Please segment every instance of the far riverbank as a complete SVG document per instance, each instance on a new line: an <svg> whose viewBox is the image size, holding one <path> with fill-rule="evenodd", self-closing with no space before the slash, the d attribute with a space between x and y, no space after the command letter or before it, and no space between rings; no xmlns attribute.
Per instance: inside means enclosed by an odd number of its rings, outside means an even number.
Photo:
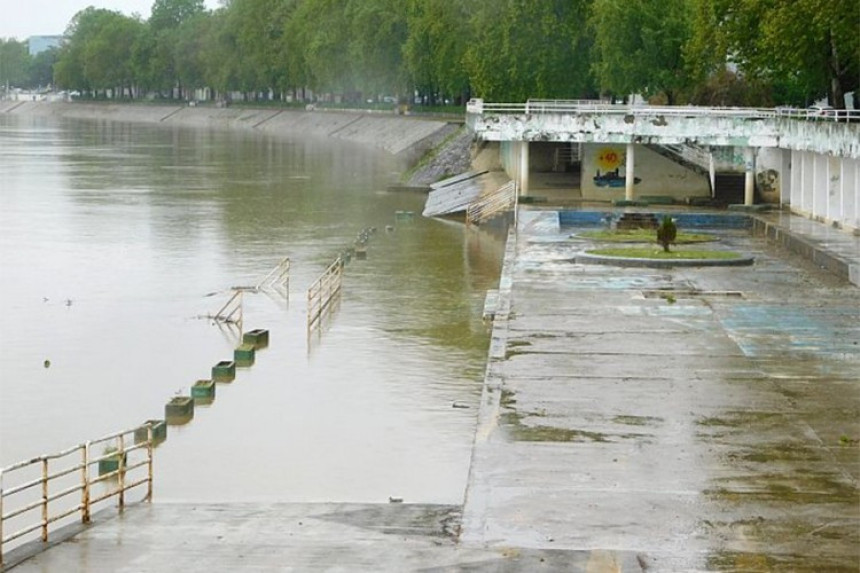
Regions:
<svg viewBox="0 0 860 573"><path fill-rule="evenodd" d="M273 134L314 137L330 137L374 147L403 159L408 164L413 164L462 128L461 122L430 118L361 111L341 111L235 108L221 108L204 106L97 103L87 102L32 102L0 101L0 114L68 118L101 121L105 120L208 128L251 129Z"/></svg>

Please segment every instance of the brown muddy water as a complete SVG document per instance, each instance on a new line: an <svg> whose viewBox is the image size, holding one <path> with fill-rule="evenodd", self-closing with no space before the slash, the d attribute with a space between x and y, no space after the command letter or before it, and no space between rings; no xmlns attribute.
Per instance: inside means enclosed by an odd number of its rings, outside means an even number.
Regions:
<svg viewBox="0 0 860 573"><path fill-rule="evenodd" d="M280 138L254 133L0 116L0 290L3 323L0 329L0 466L58 450L162 416L165 402L209 374L213 363L231 358L237 335L198 317L214 312L228 299L230 286L254 284L286 256L292 261L289 301L260 294L245 295L245 327L270 329L271 345L258 353L255 366L238 371L235 382L219 385L213 405L198 408L190 424L171 427L155 458L155 499L159 501L386 501L394 495L408 502L462 503L489 335L481 319L485 290L497 287L503 238L454 223L420 218L424 195L385 191L406 168L384 154L336 141ZM366 259L346 266L343 298L322 334L307 340L305 290L364 227L378 227ZM415 211L413 223L395 221L397 210ZM455 400L472 408L452 408Z"/></svg>

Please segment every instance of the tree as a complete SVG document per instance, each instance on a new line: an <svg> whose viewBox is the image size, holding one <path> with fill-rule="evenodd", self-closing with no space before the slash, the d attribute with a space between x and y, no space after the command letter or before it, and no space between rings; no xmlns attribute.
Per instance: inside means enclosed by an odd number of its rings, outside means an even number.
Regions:
<svg viewBox="0 0 860 573"><path fill-rule="evenodd" d="M205 84L222 94L236 87L241 66L234 30L229 25L230 14L227 9L222 8L215 11L211 18L210 27L203 41L203 52L201 60L203 79Z"/></svg>
<svg viewBox="0 0 860 573"><path fill-rule="evenodd" d="M352 91L355 84L354 69L348 58L350 27L345 15L345 10L348 0L302 0L291 14L285 26L291 76L301 82L306 82L313 90L346 93Z"/></svg>
<svg viewBox="0 0 860 573"><path fill-rule="evenodd" d="M601 90L606 93L626 96L637 93L647 96L655 96L661 94L669 105L676 103L681 92L691 84L684 68L682 50L691 35L692 14L689 0L595 0L589 20L594 36L593 71Z"/></svg>
<svg viewBox="0 0 860 573"><path fill-rule="evenodd" d="M28 70L28 84L32 87L40 87L52 85L54 83L53 76L53 68L59 56L59 51L56 47L41 51L30 59Z"/></svg>
<svg viewBox="0 0 860 573"><path fill-rule="evenodd" d="M157 31L167 30L177 28L184 22L191 18L205 12L205 5L203 0L155 0L151 9L151 15L148 21L150 26Z"/></svg>
<svg viewBox="0 0 860 573"><path fill-rule="evenodd" d="M27 83L28 69L30 58L27 46L24 42L19 42L13 39L4 40L0 37L0 88L4 89L8 86L21 86Z"/></svg>
<svg viewBox="0 0 860 573"><path fill-rule="evenodd" d="M93 88L86 70L87 57L92 57L92 50L88 47L90 42L96 37L105 19L109 17L110 11L105 9L98 9L90 6L75 14L67 27L65 34L65 41L60 50L57 61L54 67L54 79L57 86L64 88L88 93Z"/></svg>
<svg viewBox="0 0 860 573"><path fill-rule="evenodd" d="M347 3L345 16L350 28L348 55L357 72L354 77L356 87L363 91L376 95L387 93L402 94L406 92L406 76L403 58L403 47L408 35L406 10L402 0L351 0Z"/></svg>
<svg viewBox="0 0 860 573"><path fill-rule="evenodd" d="M182 27L185 23L205 13L205 6L203 0L155 0L148 23L153 38L150 45L148 78L159 90L170 90L172 96L174 88L182 96L183 86L179 68L183 65L177 61L180 42L194 25ZM184 70L186 77L189 70Z"/></svg>
<svg viewBox="0 0 860 573"><path fill-rule="evenodd" d="M737 66L741 74L756 81L770 83L777 98L786 103L805 104L826 96L834 107L845 107L844 94L860 87L860 36L857 32L858 8L856 0L795 0L791 2L776 2L772 0L697 0L697 26L687 50L688 68L695 68L695 60L706 61L711 71L730 62Z"/></svg>
<svg viewBox="0 0 860 573"><path fill-rule="evenodd" d="M284 38L286 22L294 4L294 0L234 0L229 6L229 19L226 23L230 28L242 61L245 88L257 91L270 90L285 90L289 88L289 75L285 57L286 45Z"/></svg>
<svg viewBox="0 0 860 573"><path fill-rule="evenodd" d="M475 92L482 98L522 101L529 98L579 98L591 93L591 80L588 65L588 35L582 21L588 6L587 0L480 0L471 20L471 35L473 39L465 55L465 64Z"/></svg>
<svg viewBox="0 0 860 573"><path fill-rule="evenodd" d="M470 85L464 62L468 40L470 36L469 23L469 14L464 0L411 0L408 6L407 27L407 36L402 47L405 68L411 83L422 93L434 98L439 95L461 100L467 97Z"/></svg>
<svg viewBox="0 0 860 573"><path fill-rule="evenodd" d="M663 248L665 252L669 252L671 244L675 243L677 236L677 228L675 222L670 216L666 215L662 219L661 223L656 230L656 235L657 241Z"/></svg>
<svg viewBox="0 0 860 573"><path fill-rule="evenodd" d="M135 38L143 31L144 24L138 20L112 11L104 11L98 14L99 21L95 25L92 35L86 38L83 53L84 74L91 88L97 90L105 90L117 88L131 88L134 82L132 63L132 50Z"/></svg>

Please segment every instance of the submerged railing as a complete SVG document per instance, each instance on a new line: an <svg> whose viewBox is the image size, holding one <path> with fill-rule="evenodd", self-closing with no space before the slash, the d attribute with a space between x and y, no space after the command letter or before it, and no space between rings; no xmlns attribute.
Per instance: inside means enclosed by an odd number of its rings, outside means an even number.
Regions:
<svg viewBox="0 0 860 573"><path fill-rule="evenodd" d="M145 485L146 491L143 500L150 501L152 496L153 470L153 426L148 423L142 426L116 433L78 445L55 454L46 455L17 463L0 470L0 567L4 566L4 551L10 544L38 531L41 542L48 542L52 526L59 527L70 522L72 516L79 516L80 523L89 524L94 506L116 496L119 510L124 509L127 491ZM98 492L97 484L103 484L105 489ZM16 528L8 534L8 528Z"/></svg>
<svg viewBox="0 0 860 573"><path fill-rule="evenodd" d="M238 326L240 333L243 327L243 295L244 289L239 289L234 289L233 294L230 298L218 311L213 314L208 315L205 317L211 319L217 323L234 324Z"/></svg>
<svg viewBox="0 0 860 573"><path fill-rule="evenodd" d="M341 292L344 264L343 259L339 256L307 290L307 327L309 332L319 324L321 318L327 311L331 302Z"/></svg>

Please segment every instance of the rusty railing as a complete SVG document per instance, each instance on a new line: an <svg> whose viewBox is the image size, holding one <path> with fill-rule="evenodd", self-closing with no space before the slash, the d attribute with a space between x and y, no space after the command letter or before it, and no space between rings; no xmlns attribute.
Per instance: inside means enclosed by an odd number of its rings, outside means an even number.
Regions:
<svg viewBox="0 0 860 573"><path fill-rule="evenodd" d="M19 544L32 540L26 536L39 532L38 538L44 543L48 542L52 526L61 527L61 521L70 522L72 516L78 515L81 523L89 523L94 506L116 496L119 510L124 509L127 491L146 485L145 501L151 501L153 474L152 468L153 430L151 422L139 427L116 433L78 445L55 454L45 455L17 463L0 470L0 569L4 563L4 549L15 541ZM15 527L14 531L6 533L9 527ZM101 452L94 453L101 446ZM101 491L97 484L103 484Z"/></svg>
<svg viewBox="0 0 860 573"><path fill-rule="evenodd" d="M309 288L307 292L307 322L308 332L318 325L328 308L331 302L341 292L344 264L342 258L338 257Z"/></svg>

